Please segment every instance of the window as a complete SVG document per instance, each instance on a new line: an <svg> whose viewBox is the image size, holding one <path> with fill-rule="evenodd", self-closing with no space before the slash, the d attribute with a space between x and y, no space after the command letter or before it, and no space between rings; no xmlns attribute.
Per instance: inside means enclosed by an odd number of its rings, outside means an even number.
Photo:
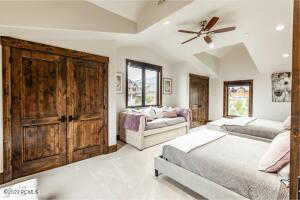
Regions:
<svg viewBox="0 0 300 200"><path fill-rule="evenodd" d="M224 84L224 116L226 117L245 116L252 116L253 98L253 80L246 80L244 81L225 81Z"/></svg>
<svg viewBox="0 0 300 200"><path fill-rule="evenodd" d="M157 106L161 105L161 85L162 67L154 65L135 61L131 60L126 60L126 107L138 107L153 106Z"/></svg>

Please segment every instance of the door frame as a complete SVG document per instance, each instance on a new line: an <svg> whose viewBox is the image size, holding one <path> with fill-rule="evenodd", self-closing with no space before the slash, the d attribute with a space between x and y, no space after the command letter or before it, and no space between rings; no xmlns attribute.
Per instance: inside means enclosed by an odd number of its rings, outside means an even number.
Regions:
<svg viewBox="0 0 300 200"><path fill-rule="evenodd" d="M200 79L207 80L208 82L208 91L207 96L208 94L207 105L207 112L206 114L207 122L209 122L209 77L201 75L200 75L189 73L189 107L190 107L191 91L191 79L192 77Z"/></svg>
<svg viewBox="0 0 300 200"><path fill-rule="evenodd" d="M108 85L108 67L109 59L110 58L106 57L68 49L37 43L14 38L2 36L0 38L0 43L2 47L2 63L3 61L2 73L3 81L2 79L3 89L3 172L0 176L0 184L8 182L12 180L12 135L11 128L12 124L11 115L11 100L11 73L12 63L11 52L11 48L18 48L36 51L68 57L97 62L104 64L105 70L105 74L106 86ZM108 144L108 88L109 87L105 87L104 95L105 99L104 104L105 108L104 115L106 116L104 120L106 130L104 137L105 142L104 153L108 153L110 148Z"/></svg>
<svg viewBox="0 0 300 200"><path fill-rule="evenodd" d="M293 57L292 80L292 94L291 117L292 115L291 122L291 135L290 140L291 144L290 157L290 199L300 199L299 193L300 185L300 126L300 0L294 0L294 13L293 20L294 24L293 25L294 29L293 30Z"/></svg>

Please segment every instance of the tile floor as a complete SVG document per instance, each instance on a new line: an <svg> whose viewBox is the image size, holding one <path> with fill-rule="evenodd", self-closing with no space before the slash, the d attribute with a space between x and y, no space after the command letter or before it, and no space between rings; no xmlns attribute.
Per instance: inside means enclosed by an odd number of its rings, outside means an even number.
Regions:
<svg viewBox="0 0 300 200"><path fill-rule="evenodd" d="M11 183L15 183L33 178L38 180L40 194L39 196L41 200L94 200L98 199L111 200L181 200L204 199L201 196L163 175L158 178L154 177L153 162L153 158L159 155L161 150L161 145L154 146L143 151L138 150L129 145L121 145L118 151L111 154L99 156L54 169L43 172L16 180Z"/></svg>

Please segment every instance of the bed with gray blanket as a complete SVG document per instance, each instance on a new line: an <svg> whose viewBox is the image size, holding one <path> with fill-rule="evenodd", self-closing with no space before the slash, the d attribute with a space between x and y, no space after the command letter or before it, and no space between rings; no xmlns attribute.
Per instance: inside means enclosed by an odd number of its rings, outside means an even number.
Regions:
<svg viewBox="0 0 300 200"><path fill-rule="evenodd" d="M223 119L217 120L208 124L207 127L213 129L217 130L221 130L233 133L238 133L243 135L256 137L261 138L263 138L267 140L271 140L276 136L283 131L284 131L283 122L270 120L253 118L249 118L247 119L249 120L242 124L235 124L233 118L233 124L230 120L230 122L222 121L224 118ZM218 120L223 122L218 124Z"/></svg>
<svg viewBox="0 0 300 200"><path fill-rule="evenodd" d="M272 199L288 199L288 189L280 180L280 179L276 173L266 173L257 170L259 161L268 148L270 144L266 142L254 140L227 134L227 135L216 140L194 149L187 153L184 152L171 145L165 145L163 146L161 159L178 167L177 171L173 177L175 181L178 176L184 177L184 174L178 175L181 167L182 168L193 174L197 175L225 188L247 199L263 200ZM179 178L179 182L186 183L191 187L198 182L191 183L191 179L183 181ZM156 163L158 169L160 168L159 163ZM213 193L215 191L209 191Z"/></svg>

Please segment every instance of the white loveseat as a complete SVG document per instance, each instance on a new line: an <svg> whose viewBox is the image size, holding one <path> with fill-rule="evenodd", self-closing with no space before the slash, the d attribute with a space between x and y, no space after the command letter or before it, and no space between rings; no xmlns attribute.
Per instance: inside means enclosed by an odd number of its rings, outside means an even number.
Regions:
<svg viewBox="0 0 300 200"><path fill-rule="evenodd" d="M132 130L124 128L124 123L128 114L132 114L132 111L127 111L120 113L119 128L119 135L121 140L141 150L167 141L183 135L188 133L190 125L190 113L187 109L188 114L184 117L179 115L179 116L171 118L163 117L156 118L150 122L147 119L147 115L143 113L140 119L138 130ZM143 110L139 110L139 114L144 112Z"/></svg>

